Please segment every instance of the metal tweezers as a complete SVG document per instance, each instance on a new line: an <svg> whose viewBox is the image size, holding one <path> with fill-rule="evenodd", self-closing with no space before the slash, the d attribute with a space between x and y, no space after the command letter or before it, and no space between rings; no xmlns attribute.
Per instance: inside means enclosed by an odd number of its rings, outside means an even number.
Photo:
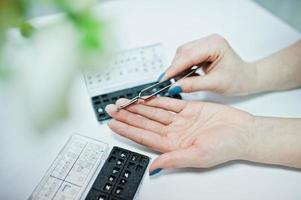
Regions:
<svg viewBox="0 0 301 200"><path fill-rule="evenodd" d="M162 92L167 90L172 86L178 81L185 78L190 76L194 74L200 68L197 66L195 66L190 69L189 70L188 72L186 71L180 74L180 75L170 79L170 84L166 86L161 89L157 90L149 95L146 96L142 94L149 92L147 91L153 91L153 89L157 86L161 84L161 82L156 83L148 87L147 87L140 91L138 95L130 100L130 101L124 104L119 106L117 109L118 111L131 105L137 102L138 102L139 99L145 101L153 97Z"/></svg>

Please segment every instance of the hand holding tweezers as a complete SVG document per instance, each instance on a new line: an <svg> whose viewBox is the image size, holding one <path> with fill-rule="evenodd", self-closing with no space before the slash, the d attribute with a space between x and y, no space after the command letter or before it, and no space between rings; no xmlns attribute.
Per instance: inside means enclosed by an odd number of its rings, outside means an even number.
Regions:
<svg viewBox="0 0 301 200"><path fill-rule="evenodd" d="M139 101L137 100L141 100L145 101L159 94L164 91L166 91L178 81L185 78L190 76L196 73L196 71L200 68L196 66L195 66L186 71L185 71L177 76L170 79L170 84L160 89L155 88L162 83L160 82L156 83L140 91L139 94L128 102L118 107L118 110L125 108L137 102ZM150 94L148 93L153 92ZM145 95L148 94L150 95Z"/></svg>

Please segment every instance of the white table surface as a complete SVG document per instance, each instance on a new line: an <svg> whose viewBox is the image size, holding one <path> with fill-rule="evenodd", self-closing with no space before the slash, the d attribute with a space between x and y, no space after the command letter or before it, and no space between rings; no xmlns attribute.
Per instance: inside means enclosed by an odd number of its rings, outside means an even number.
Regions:
<svg viewBox="0 0 301 200"><path fill-rule="evenodd" d="M150 1L134 0L107 1L96 8L101 14L110 18L113 29L121 49L141 46L159 42L164 44L168 61L170 61L177 46L184 42L202 37L214 33L222 34L243 58L249 61L255 60L274 52L294 42L300 38L299 33L277 18L251 1L237 0L228 1L174 0L154 0ZM54 159L63 145L72 133L79 133L105 141L112 146L117 145L146 154L154 158L157 154L112 133L105 125L101 125L97 122L83 81L81 76L74 86L70 98L71 115L68 119L47 134L37 134L22 128L22 124L13 120L14 116L7 113L0 112L0 130L1 134L0 147L0 199L27 199L32 191ZM163 170L158 176L152 177L146 176L139 193L140 199L232 199L289 199L294 200L301 199L301 171L239 162L235 162L208 170L193 169L171 170ZM287 117L301 117L301 89L260 95L251 97L235 98L224 97L207 93L192 96L201 100L219 102L239 108L256 115ZM0 108L6 107L3 102Z"/></svg>

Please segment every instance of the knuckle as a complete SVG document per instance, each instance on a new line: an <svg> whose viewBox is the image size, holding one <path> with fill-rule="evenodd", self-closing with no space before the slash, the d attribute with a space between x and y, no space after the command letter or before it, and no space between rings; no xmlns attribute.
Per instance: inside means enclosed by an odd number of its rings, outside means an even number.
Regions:
<svg viewBox="0 0 301 200"><path fill-rule="evenodd" d="M124 120L125 118L124 114L122 113L124 112L119 112L115 114L114 118L118 120Z"/></svg>
<svg viewBox="0 0 301 200"><path fill-rule="evenodd" d="M176 54L182 54L186 52L187 50L187 49L185 45L181 45L183 46L178 47L176 51Z"/></svg>
<svg viewBox="0 0 301 200"><path fill-rule="evenodd" d="M123 136L127 138L131 138L131 136L129 132L127 131L118 131L118 134ZM128 128L128 125L125 125L125 129L128 130L129 126Z"/></svg>
<svg viewBox="0 0 301 200"><path fill-rule="evenodd" d="M216 40L223 40L224 39L223 36L219 35L221 34L213 33L215 34L210 35L211 39Z"/></svg>
<svg viewBox="0 0 301 200"><path fill-rule="evenodd" d="M127 110L131 112L132 112L136 113L140 111L140 105L139 104L136 104L132 105L125 109Z"/></svg>
<svg viewBox="0 0 301 200"><path fill-rule="evenodd" d="M169 126L164 126L162 129L162 137L163 135L166 140L168 138L168 134L170 131L170 130ZM165 146L167 150L170 149L170 145L168 142Z"/></svg>
<svg viewBox="0 0 301 200"><path fill-rule="evenodd" d="M166 127L162 127L164 128L160 129L160 134L161 136L165 136L166 134Z"/></svg>
<svg viewBox="0 0 301 200"><path fill-rule="evenodd" d="M168 160L169 167L172 168L176 168L177 166L177 159L173 157L170 157Z"/></svg>
<svg viewBox="0 0 301 200"><path fill-rule="evenodd" d="M214 33L216 34L212 34L210 37L213 42L219 44L219 45L223 44L227 44L227 43L226 39L222 36L218 34Z"/></svg>
<svg viewBox="0 0 301 200"><path fill-rule="evenodd" d="M217 80L213 82L212 81L211 88L211 89L213 92L220 93L220 94L224 92L225 85L224 84L221 80Z"/></svg>
<svg viewBox="0 0 301 200"><path fill-rule="evenodd" d="M181 85L182 89L183 87L184 92L190 92L194 90L196 86L195 86L194 82L190 81L192 80L186 81L188 80L182 80Z"/></svg>
<svg viewBox="0 0 301 200"><path fill-rule="evenodd" d="M133 116L129 115L125 114L127 113L121 112L117 115L116 119L119 120L123 121L128 123L129 122L131 121L131 117Z"/></svg>
<svg viewBox="0 0 301 200"><path fill-rule="evenodd" d="M156 109L150 113L150 118L152 119L156 119L160 117L159 111Z"/></svg>
<svg viewBox="0 0 301 200"><path fill-rule="evenodd" d="M189 91L193 91L195 88L194 84L188 84L188 87Z"/></svg>
<svg viewBox="0 0 301 200"><path fill-rule="evenodd" d="M141 118L140 122L137 124L141 124L141 127L145 129L148 129L149 128L149 124L148 121L142 118Z"/></svg>
<svg viewBox="0 0 301 200"><path fill-rule="evenodd" d="M138 144L139 142L140 144L145 146L146 144L145 145L145 140L143 136L140 136L138 140Z"/></svg>
<svg viewBox="0 0 301 200"><path fill-rule="evenodd" d="M189 102L188 101L184 101L183 103L183 107L182 110L183 110L189 107Z"/></svg>
<svg viewBox="0 0 301 200"><path fill-rule="evenodd" d="M175 119L176 115L171 113L170 112L167 118L167 124L171 124ZM166 134L168 132L166 127Z"/></svg>
<svg viewBox="0 0 301 200"><path fill-rule="evenodd" d="M162 167L166 167L167 162L168 164L167 157L165 154L162 154L162 155L158 157L156 161L157 161L158 165L160 165Z"/></svg>
<svg viewBox="0 0 301 200"><path fill-rule="evenodd" d="M176 49L176 54L181 54L183 50L183 47L181 46Z"/></svg>

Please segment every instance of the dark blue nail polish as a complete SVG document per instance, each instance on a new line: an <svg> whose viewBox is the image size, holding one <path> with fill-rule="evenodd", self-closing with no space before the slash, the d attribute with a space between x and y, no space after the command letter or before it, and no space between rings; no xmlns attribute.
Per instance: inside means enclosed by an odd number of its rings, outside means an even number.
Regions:
<svg viewBox="0 0 301 200"><path fill-rule="evenodd" d="M174 95L178 94L182 92L182 88L179 86L174 86L176 87L172 87L169 91L169 94Z"/></svg>
<svg viewBox="0 0 301 200"><path fill-rule="evenodd" d="M158 168L154 170L149 173L149 176L152 176L159 173L162 169L163 168Z"/></svg>
<svg viewBox="0 0 301 200"><path fill-rule="evenodd" d="M165 74L165 72L164 72L161 74L160 75L157 80L157 81L161 81L161 80Z"/></svg>

